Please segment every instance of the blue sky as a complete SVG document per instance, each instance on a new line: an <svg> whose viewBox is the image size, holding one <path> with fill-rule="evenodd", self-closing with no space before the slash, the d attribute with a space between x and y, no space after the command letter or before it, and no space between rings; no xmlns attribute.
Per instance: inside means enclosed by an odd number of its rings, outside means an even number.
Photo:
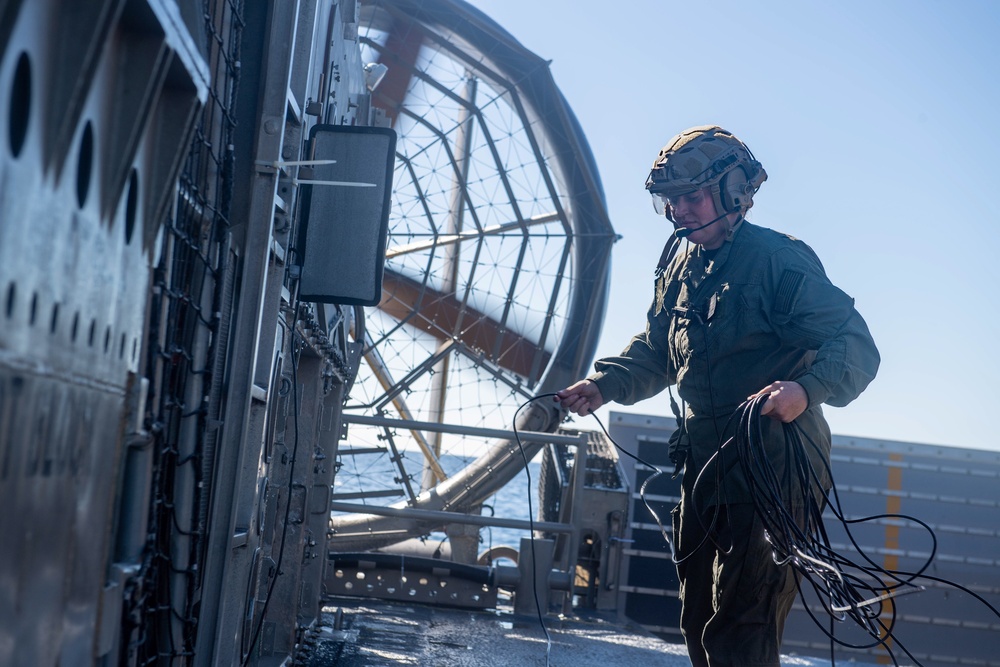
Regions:
<svg viewBox="0 0 1000 667"><path fill-rule="evenodd" d="M675 133L692 125L718 123L744 140L769 172L749 219L806 240L820 255L832 280L853 296L872 331L884 360L878 377L863 396L845 409L825 408L835 434L1000 450L994 426L994 388L1000 381L1000 256L1000 39L1000 2L989 0L936 1L734 2L623 0L615 3L562 0L476 0L472 1L530 49L552 62L552 74L584 127L601 172L613 225L623 238L615 247L610 301L598 354L616 354L642 326L651 294L652 270L668 228L653 212L642 184L657 150ZM668 415L665 395L630 408L613 409Z"/></svg>

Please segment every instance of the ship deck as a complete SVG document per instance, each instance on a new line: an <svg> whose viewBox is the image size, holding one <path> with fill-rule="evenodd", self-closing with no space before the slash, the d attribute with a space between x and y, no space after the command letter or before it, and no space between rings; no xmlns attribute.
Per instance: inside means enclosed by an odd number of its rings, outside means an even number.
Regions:
<svg viewBox="0 0 1000 667"><path fill-rule="evenodd" d="M650 634L637 625L616 623L598 616L546 617L545 626L551 641L547 640L537 617L519 616L508 610L475 611L364 599L344 599L329 600L322 613L322 626L302 663L310 667L383 667L409 665L441 667L539 666L544 667L608 667L616 665L643 665L649 667L689 667L690 663L684 646L666 642ZM820 659L783 656L781 664L808 667L823 667L831 664Z"/></svg>

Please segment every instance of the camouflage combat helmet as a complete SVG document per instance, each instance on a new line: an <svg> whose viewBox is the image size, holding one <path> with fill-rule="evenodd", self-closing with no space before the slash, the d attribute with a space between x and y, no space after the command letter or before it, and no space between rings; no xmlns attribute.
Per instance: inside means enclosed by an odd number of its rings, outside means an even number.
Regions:
<svg viewBox="0 0 1000 667"><path fill-rule="evenodd" d="M711 190L716 209L720 214L737 212L742 216L753 204L752 198L767 177L766 172L747 147L732 134L718 126L708 125L690 128L673 137L660 151L652 167L645 186L653 198L654 207L660 215L670 213L665 200L695 191L708 186Z"/></svg>

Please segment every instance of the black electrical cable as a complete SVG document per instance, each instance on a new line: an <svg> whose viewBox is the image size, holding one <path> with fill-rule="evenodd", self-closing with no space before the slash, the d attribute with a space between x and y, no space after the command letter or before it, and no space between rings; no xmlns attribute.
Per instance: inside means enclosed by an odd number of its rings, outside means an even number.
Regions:
<svg viewBox="0 0 1000 667"><path fill-rule="evenodd" d="M559 398L557 393L551 392L537 395L529 399L520 405L514 413L513 424L513 430L523 462L528 486L527 498L531 549L533 566L537 565L535 546L533 512L531 500L531 480L528 462L517 426L517 416L520 411L535 401L545 398ZM626 455L651 469L654 473L645 480L640 489L640 497L645 505L656 521L673 554L673 543L670 539L664 526L658 515L649 504L645 497L645 492L648 484L664 472L656 466L625 450L614 441L597 415L592 413L593 417L613 445ZM537 616L547 642L546 653L546 665L549 664L551 649L551 638L545 624L537 591L537 578L532 571L532 587Z"/></svg>
<svg viewBox="0 0 1000 667"><path fill-rule="evenodd" d="M835 552L830 545L820 517L826 502L817 498L817 489L822 489L819 478L805 454L800 437L800 428L783 424L784 446L781 458L785 463L783 475L774 467L774 455L766 453L760 411L768 396L760 396L745 403L737 409L739 424L734 436L719 449L734 447L757 516L762 523L776 564L791 566L813 589L832 618L842 621L850 618L874 638L874 642L857 648L867 648L886 641L879 631L892 629L878 625L882 601L901 592L885 586L875 587L851 572L852 568L876 578L881 569L865 556L871 567L860 568ZM855 546L862 555L863 551L852 537ZM887 590L881 597L877 590ZM821 628L834 640L833 634Z"/></svg>
<svg viewBox="0 0 1000 667"><path fill-rule="evenodd" d="M691 501L708 468L714 467L717 481L724 479L721 454L728 448L735 449L737 463L746 479L755 513L763 523L775 564L792 567L797 572L796 583L799 595L805 601L803 588L806 584L820 600L828 616L828 628L806 603L804 608L819 629L831 640L831 661L834 665L834 645L864 650L881 645L895 665L900 665L895 651L902 651L916 666L922 665L893 632L897 617L896 606L884 604L891 599L925 590L920 581L936 582L971 595L1000 619L1000 612L983 597L955 582L926 574L937 552L937 539L931 526L911 515L887 513L851 519L844 514L828 460L819 447L796 422L782 424L784 471L778 470L765 442L761 410L769 395L762 395L742 403L730 418L724 432L736 421L735 435L723 442L696 474ZM907 522L922 527L931 541L931 550L921 566L914 572L883 568L865 553L849 526L880 520ZM705 543L718 515L718 503L700 544L685 556L679 557L663 523L645 497L647 486L665 471L624 449L611 437L601 420L591 413L606 437L621 453L654 471L640 486L640 498L657 523L676 564L693 555ZM829 508L864 563L858 563L837 552L831 545L822 515ZM850 620L872 638L870 642L852 643L836 636L835 623ZM831 487L829 494L823 491L824 482L807 455L806 444L818 453ZM527 469L528 464L516 426L516 414L531 402L558 394L548 392L529 399L515 412L515 436ZM535 600L540 622L548 639L536 591ZM532 509L529 490L529 523Z"/></svg>
<svg viewBox="0 0 1000 667"><path fill-rule="evenodd" d="M644 480L639 492L640 498L658 526L663 537L671 551L673 563L677 565L692 554L679 559L676 555L674 545L659 515L649 503L646 497L646 491L649 485L666 471L633 454L622 447L611 437L607 429L596 413L591 413L591 417L596 421L604 434L612 444L623 454L651 470L652 474ZM523 445L518 435L516 424L516 415L522 409L531 403L543 398L558 397L556 392L541 394L529 399L519 407L515 414L515 420L514 433L523 458L526 458L523 451ZM531 511L530 498L529 498L529 515ZM700 545L691 551L696 552ZM530 487L530 473L528 481ZM527 471L527 460L525 464ZM703 539L702 544L707 540Z"/></svg>
<svg viewBox="0 0 1000 667"><path fill-rule="evenodd" d="M555 397L556 393L545 393L529 399L518 407L513 416L513 430L524 465L528 490L527 495L529 530L532 559L532 588L537 616L546 640L546 667L549 665L551 649L551 637L545 624L538 595L537 584L537 577L534 569L537 565L535 546L535 535L531 497L531 481L529 465L517 427L517 417L521 410L534 401L547 397ZM571 582L573 576L571 572Z"/></svg>
<svg viewBox="0 0 1000 667"><path fill-rule="evenodd" d="M292 329L291 353L292 361L293 431L293 445L289 471L289 478L286 495L286 504L283 522L281 543L272 578L262 605L261 614L252 636L247 653L243 657L241 664L244 667L248 664L260 635L272 595L278 578L281 574L281 568L286 545L290 514L292 489L294 482L294 475L299 445L299 435L298 420L299 408L297 370L298 361L296 357L296 332ZM291 329L291 324L284 324ZM297 315L297 304L295 309Z"/></svg>
<svg viewBox="0 0 1000 667"><path fill-rule="evenodd" d="M799 594L803 596L803 581L820 600L829 617L829 630L816 616L808 604L803 605L817 626L831 640L831 662L835 645L864 649L882 646L894 663L899 664L896 651L900 651L917 665L921 664L893 632L897 616L896 605L885 605L891 599L925 590L920 581L933 581L969 593L1000 618L1000 613L988 601L959 584L925 574L937 554L937 539L931 526L913 516L897 513L850 519L845 516L829 464L819 447L797 423L782 424L784 472L775 469L775 457L766 451L760 411L768 397L764 395L747 401L737 409L739 424L734 436L719 448L734 447L757 515L765 527L765 538L772 545L774 562L796 569ZM932 548L921 566L914 572L886 569L867 555L851 531L851 525L879 520L906 522L922 527L931 540ZM842 526L849 540L864 562L857 562L835 551L831 545L821 515L828 508ZM836 637L833 621L844 622L849 620L870 636L871 642L852 643ZM823 482L807 454L806 443L818 454L831 485L831 493L822 492Z"/></svg>

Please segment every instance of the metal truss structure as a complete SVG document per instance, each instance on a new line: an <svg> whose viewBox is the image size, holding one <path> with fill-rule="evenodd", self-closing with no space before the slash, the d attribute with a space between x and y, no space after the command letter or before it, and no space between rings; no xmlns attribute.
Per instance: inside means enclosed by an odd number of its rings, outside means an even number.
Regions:
<svg viewBox="0 0 1000 667"><path fill-rule="evenodd" d="M349 443L341 448L335 500L377 504L396 498L395 507L472 512L514 476L542 444L526 441L523 454L509 433L519 406L538 394L554 391L583 375L592 358L605 306L610 249L616 238L607 216L600 180L586 140L554 82L546 61L529 51L487 17L460 1L371 0L362 3L358 34L365 58L385 72L371 99L399 134L383 298L367 315L363 365L345 413ZM431 522L354 513L334 517L332 550L369 549L429 530ZM552 432L560 418L550 406L526 406L518 428ZM363 513L363 504L339 506Z"/></svg>

